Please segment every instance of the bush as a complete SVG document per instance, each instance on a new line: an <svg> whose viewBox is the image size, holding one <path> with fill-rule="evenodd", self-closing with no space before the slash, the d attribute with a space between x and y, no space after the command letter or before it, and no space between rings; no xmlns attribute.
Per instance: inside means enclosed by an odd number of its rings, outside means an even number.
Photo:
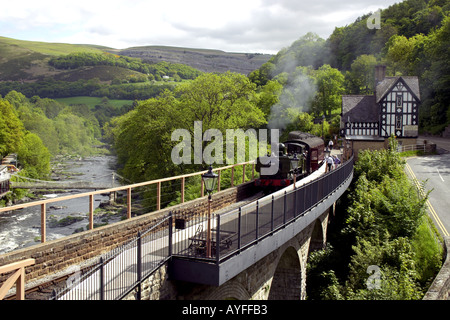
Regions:
<svg viewBox="0 0 450 320"><path fill-rule="evenodd" d="M307 279L311 275L319 285L320 292L307 293L309 297L324 299L421 299L442 264L442 250L434 232L430 231L425 214L425 205L427 196L423 197L419 194L404 172L404 162L396 151L396 141L391 137L389 150L373 151L364 151L359 154L359 158L355 166L355 179L349 191L349 204L346 212L345 222L339 230L340 236L328 237L338 239L323 253L313 253L309 263ZM330 261L337 262L336 256L342 261L350 261L347 272L336 272L343 266L330 264ZM370 286L369 280L376 276L376 287ZM372 273L369 267L374 268L378 273ZM340 237L345 237L348 241L339 241Z"/></svg>

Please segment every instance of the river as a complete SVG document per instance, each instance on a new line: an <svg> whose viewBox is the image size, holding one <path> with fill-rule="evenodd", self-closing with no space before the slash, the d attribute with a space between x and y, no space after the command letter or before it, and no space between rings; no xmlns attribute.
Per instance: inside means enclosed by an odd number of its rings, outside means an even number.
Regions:
<svg viewBox="0 0 450 320"><path fill-rule="evenodd" d="M18 210L0 213L0 254L8 252L40 243L40 218L41 220L40 206L37 206ZM88 225L88 219L89 205L88 196L76 199L56 202L47 205L47 211L46 240L49 241L67 236L81 230L85 230ZM59 170L62 170L64 178L68 176L71 181L94 181L98 183L112 184L113 180L113 175L116 158L112 156L93 156L82 159L66 160L59 166ZM44 194L42 198L52 198L85 192L90 190L69 190L68 192L60 193L52 193ZM66 226L56 226L50 221L58 221L69 216L74 217L79 221ZM108 201L108 195L94 195L94 208L97 208L101 202ZM119 221L120 217L108 218L108 223Z"/></svg>

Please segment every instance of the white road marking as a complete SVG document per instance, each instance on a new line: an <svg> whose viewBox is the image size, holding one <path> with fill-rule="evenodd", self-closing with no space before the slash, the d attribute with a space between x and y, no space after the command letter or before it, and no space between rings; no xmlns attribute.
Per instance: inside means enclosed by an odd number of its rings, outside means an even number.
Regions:
<svg viewBox="0 0 450 320"><path fill-rule="evenodd" d="M444 180L440 173L438 169L436 168L437 171L442 181L444 182Z"/></svg>

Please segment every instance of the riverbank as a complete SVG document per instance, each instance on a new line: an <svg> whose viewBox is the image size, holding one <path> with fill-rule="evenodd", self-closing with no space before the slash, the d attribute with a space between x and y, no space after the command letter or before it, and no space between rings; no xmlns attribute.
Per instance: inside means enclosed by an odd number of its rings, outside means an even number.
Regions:
<svg viewBox="0 0 450 320"><path fill-rule="evenodd" d="M35 244L40 241L40 207L32 207L19 210L5 212L0 215L0 254ZM56 181L60 180L85 181L93 181L105 183L111 182L116 166L116 157L109 155L96 155L82 158L78 156L68 156L55 158L54 166L52 172L52 178ZM47 208L47 240L57 239L78 232L86 230L88 224L89 200L73 199L54 203ZM101 194L94 197L95 226L116 222L122 220L120 207L114 211L111 207L107 207L109 200L109 194ZM31 192L25 191L20 198L16 199L14 203L18 204L48 198L56 198L62 195L75 194L87 191L85 190L72 190L43 190Z"/></svg>

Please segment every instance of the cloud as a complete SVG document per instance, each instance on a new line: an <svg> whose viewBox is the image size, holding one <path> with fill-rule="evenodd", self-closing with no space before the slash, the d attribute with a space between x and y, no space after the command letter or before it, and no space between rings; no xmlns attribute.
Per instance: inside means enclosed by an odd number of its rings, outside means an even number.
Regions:
<svg viewBox="0 0 450 320"><path fill-rule="evenodd" d="M200 0L167 0L163 1L145 0L128 1L120 0L79 0L75 1L35 0L18 0L3 3L0 12L0 35L19 39L41 41L97 44L118 48L145 45L165 45L221 49L226 51L267 52L275 53L308 32L315 32L325 39L337 27L352 23L357 17L398 2L394 0L379 0L375 6L371 0L352 1L328 0L310 2L295 0L232 0L222 1Z"/></svg>

